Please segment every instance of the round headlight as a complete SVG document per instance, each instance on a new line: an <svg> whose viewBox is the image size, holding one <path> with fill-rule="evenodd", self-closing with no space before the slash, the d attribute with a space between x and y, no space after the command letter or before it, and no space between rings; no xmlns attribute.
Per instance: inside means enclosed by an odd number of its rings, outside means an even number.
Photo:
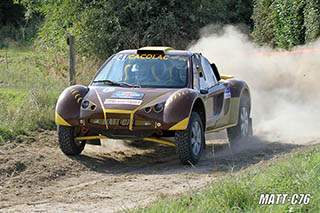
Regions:
<svg viewBox="0 0 320 213"><path fill-rule="evenodd" d="M91 107L91 110L95 111L94 110L96 109L96 105L91 105L90 109Z"/></svg>
<svg viewBox="0 0 320 213"><path fill-rule="evenodd" d="M164 105L161 103L157 104L154 106L154 111L158 113L159 112L163 111Z"/></svg>
<svg viewBox="0 0 320 213"><path fill-rule="evenodd" d="M145 110L146 113L150 113L152 109L151 107L146 107Z"/></svg>
<svg viewBox="0 0 320 213"><path fill-rule="evenodd" d="M89 106L90 102L86 100L87 101L83 101L82 104L82 108L85 109Z"/></svg>

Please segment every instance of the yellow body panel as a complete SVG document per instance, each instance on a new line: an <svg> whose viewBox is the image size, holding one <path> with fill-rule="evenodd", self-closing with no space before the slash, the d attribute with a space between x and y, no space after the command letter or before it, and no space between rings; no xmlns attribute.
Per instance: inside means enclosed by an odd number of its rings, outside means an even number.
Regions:
<svg viewBox="0 0 320 213"><path fill-rule="evenodd" d="M76 137L75 140L77 141L86 140L101 139L105 139L108 137L104 136L85 136L83 137Z"/></svg>
<svg viewBox="0 0 320 213"><path fill-rule="evenodd" d="M187 128L189 121L189 117L188 117L184 119L170 128L169 130L183 130L187 129Z"/></svg>
<svg viewBox="0 0 320 213"><path fill-rule="evenodd" d="M237 125L237 123L233 124L221 127L215 129L209 130L205 132L206 134L219 131L227 128L233 127Z"/></svg>
<svg viewBox="0 0 320 213"><path fill-rule="evenodd" d="M221 79L227 80L228 79L234 78L234 76L230 75L226 75L222 74L220 75Z"/></svg>
<svg viewBox="0 0 320 213"><path fill-rule="evenodd" d="M72 126L67 122L56 112L55 113L55 121L57 125L68 126Z"/></svg>
<svg viewBox="0 0 320 213"><path fill-rule="evenodd" d="M130 114L134 111L132 110L125 110L111 109L105 109L104 112L107 113L113 113L126 114Z"/></svg>
<svg viewBox="0 0 320 213"><path fill-rule="evenodd" d="M157 46L146 46L148 47L143 47L138 50L142 50L157 51L163 51L164 55L167 51L171 50L175 50L171 47L167 47Z"/></svg>

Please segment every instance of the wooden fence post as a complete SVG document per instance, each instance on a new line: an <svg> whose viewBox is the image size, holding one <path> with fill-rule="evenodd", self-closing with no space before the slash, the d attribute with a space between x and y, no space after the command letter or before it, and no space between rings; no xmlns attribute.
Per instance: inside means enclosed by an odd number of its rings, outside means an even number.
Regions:
<svg viewBox="0 0 320 213"><path fill-rule="evenodd" d="M69 65L68 69L69 75L69 85L75 85L76 83L75 74L75 53L75 37L71 35L69 36L68 37L67 42L69 46Z"/></svg>

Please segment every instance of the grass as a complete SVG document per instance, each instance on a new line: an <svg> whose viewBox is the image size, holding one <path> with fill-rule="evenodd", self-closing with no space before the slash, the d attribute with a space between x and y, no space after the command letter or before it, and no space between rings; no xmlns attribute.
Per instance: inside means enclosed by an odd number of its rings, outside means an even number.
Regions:
<svg viewBox="0 0 320 213"><path fill-rule="evenodd" d="M10 48L6 50L0 50L0 139L0 143L13 140L19 135L26 134L30 131L34 131L40 128L45 129L51 129L55 128L54 117L55 105L59 95L68 85L68 65L68 58L64 56L40 52L29 47ZM86 85L90 80L94 74L97 68L92 61L83 59L80 56L76 67L77 73L77 79L78 83ZM4 53L7 52L7 60Z"/></svg>
<svg viewBox="0 0 320 213"><path fill-rule="evenodd" d="M170 197L154 203L147 208L134 209L138 212L289 212L291 208L292 212L320 212L320 150L314 147L311 151L296 153L281 159L273 161L266 166L249 171L245 171L238 175L232 175L211 185L199 192L175 198ZM288 193L289 198L296 194L307 193L311 194L310 203L307 205L292 205L289 201L283 204L273 205L259 205L260 195L263 193L273 193L277 194L282 193Z"/></svg>

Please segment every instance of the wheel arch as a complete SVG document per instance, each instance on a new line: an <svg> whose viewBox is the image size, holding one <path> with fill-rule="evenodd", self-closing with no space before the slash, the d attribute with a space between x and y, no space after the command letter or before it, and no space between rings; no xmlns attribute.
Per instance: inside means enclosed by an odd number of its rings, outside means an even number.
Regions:
<svg viewBox="0 0 320 213"><path fill-rule="evenodd" d="M79 125L79 120L78 119L80 115L80 108L83 98L87 93L89 90L89 88L85 86L79 85L75 85L67 88L61 93L59 97L56 105L55 116L55 121L57 125L68 126L72 126Z"/></svg>
<svg viewBox="0 0 320 213"><path fill-rule="evenodd" d="M191 116L192 111L193 112L197 112L199 115L202 121L203 127L205 132L206 126L206 114L205 107L203 101L200 97L199 97L195 99L193 104L192 109L189 116Z"/></svg>
<svg viewBox="0 0 320 213"><path fill-rule="evenodd" d="M189 90L182 90L175 93L170 97L166 103L164 111L164 121L169 124L168 130L183 130L187 129L190 117L193 111L197 111L202 119L205 128L205 109L203 101L200 95L197 91L188 89Z"/></svg>

